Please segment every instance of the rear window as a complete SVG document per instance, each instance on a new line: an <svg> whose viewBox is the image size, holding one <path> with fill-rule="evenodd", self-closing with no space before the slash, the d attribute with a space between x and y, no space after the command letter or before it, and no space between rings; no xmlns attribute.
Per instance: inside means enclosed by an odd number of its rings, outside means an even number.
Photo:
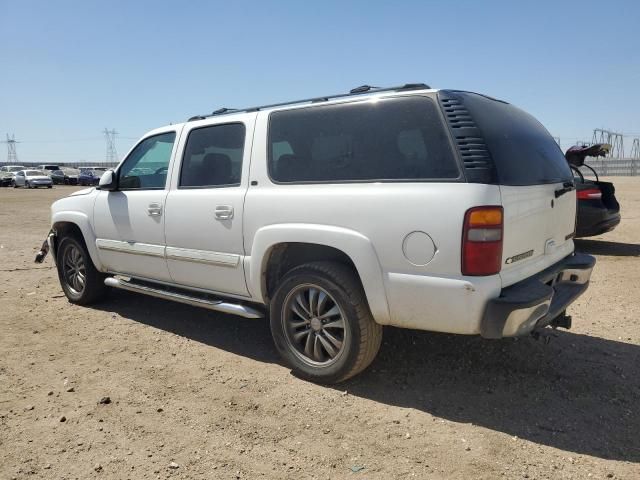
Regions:
<svg viewBox="0 0 640 480"><path fill-rule="evenodd" d="M481 132L495 165L499 184L506 185L531 185L572 181L572 174L562 151L545 127L532 116L512 105L475 94L463 94L464 103Z"/></svg>
<svg viewBox="0 0 640 480"><path fill-rule="evenodd" d="M337 105L320 106L275 112L271 114L269 128L269 174L274 181L287 183L296 182L405 181L449 179L459 178L460 174L435 103L427 97L403 97Z"/></svg>

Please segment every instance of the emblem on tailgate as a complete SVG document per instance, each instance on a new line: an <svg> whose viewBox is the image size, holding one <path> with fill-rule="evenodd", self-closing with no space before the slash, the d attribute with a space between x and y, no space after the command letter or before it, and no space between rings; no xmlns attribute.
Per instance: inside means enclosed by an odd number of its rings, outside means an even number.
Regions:
<svg viewBox="0 0 640 480"><path fill-rule="evenodd" d="M505 261L506 264L511 264L524 259L532 256L534 252L534 250L530 250L507 258Z"/></svg>

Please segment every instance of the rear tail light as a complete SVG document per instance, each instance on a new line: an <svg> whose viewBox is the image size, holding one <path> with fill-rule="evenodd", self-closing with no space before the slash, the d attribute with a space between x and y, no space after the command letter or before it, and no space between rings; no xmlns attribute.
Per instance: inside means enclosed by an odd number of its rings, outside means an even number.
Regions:
<svg viewBox="0 0 640 480"><path fill-rule="evenodd" d="M578 191L577 194L577 198L580 200L597 199L601 199L602 197L602 193L599 189L595 188L591 188L586 190Z"/></svg>
<svg viewBox="0 0 640 480"><path fill-rule="evenodd" d="M500 272L502 260L503 238L503 208L499 206L484 206L471 208L466 212L464 221L462 243L462 274L470 276L482 276L496 274Z"/></svg>

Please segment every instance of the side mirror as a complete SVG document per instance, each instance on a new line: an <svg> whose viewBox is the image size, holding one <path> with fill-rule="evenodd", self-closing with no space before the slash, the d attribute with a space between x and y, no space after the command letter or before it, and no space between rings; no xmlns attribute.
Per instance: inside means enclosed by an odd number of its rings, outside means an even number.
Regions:
<svg viewBox="0 0 640 480"><path fill-rule="evenodd" d="M117 176L113 170L107 170L101 177L99 181L98 188L101 190L112 191L117 190L118 185L117 184Z"/></svg>

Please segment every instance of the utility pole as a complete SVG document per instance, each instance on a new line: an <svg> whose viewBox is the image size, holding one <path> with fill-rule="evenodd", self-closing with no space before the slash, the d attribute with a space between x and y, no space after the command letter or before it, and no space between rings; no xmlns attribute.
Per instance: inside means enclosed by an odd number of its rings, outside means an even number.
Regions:
<svg viewBox="0 0 640 480"><path fill-rule="evenodd" d="M20 142L15 140L15 136L13 133L10 138L8 132L6 135L6 141L0 142L1 143L7 143L7 164L16 164L18 161L16 148L16 144Z"/></svg>
<svg viewBox="0 0 640 480"><path fill-rule="evenodd" d="M106 127L103 132L105 136L106 146L106 156L105 161L108 163L112 163L114 164L118 162L118 158L115 141L117 133L115 129L109 130Z"/></svg>

